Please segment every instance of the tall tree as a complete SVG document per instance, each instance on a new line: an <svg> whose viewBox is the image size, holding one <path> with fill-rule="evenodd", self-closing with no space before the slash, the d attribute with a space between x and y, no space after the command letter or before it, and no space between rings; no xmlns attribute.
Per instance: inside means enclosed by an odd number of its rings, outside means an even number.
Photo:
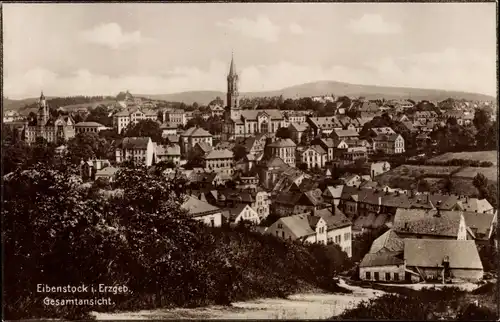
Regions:
<svg viewBox="0 0 500 322"><path fill-rule="evenodd" d="M289 128L283 127L279 127L276 133L276 137L284 139L291 139L292 135L292 134Z"/></svg>
<svg viewBox="0 0 500 322"><path fill-rule="evenodd" d="M160 124L152 120L142 120L135 124L131 123L124 131L123 137L150 137L153 142L162 142L162 132L160 128Z"/></svg>
<svg viewBox="0 0 500 322"><path fill-rule="evenodd" d="M98 134L90 132L84 132L78 134L75 138L71 139L68 143L67 150L68 148L68 154L73 163L77 163L82 160L86 160L94 158L105 158L109 157L112 147L105 139L98 136Z"/></svg>

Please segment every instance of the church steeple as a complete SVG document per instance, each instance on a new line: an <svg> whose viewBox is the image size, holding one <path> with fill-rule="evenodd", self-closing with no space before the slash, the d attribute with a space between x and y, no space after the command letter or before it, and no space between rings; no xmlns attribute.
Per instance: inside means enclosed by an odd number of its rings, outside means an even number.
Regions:
<svg viewBox="0 0 500 322"><path fill-rule="evenodd" d="M234 53L232 53L230 67L229 71L228 78L231 77L237 76L236 71L234 64Z"/></svg>
<svg viewBox="0 0 500 322"><path fill-rule="evenodd" d="M236 70L234 60L234 56L232 53L231 61L227 78L227 107L231 114L231 118L235 119L240 117L239 110L239 96L238 85L239 77Z"/></svg>

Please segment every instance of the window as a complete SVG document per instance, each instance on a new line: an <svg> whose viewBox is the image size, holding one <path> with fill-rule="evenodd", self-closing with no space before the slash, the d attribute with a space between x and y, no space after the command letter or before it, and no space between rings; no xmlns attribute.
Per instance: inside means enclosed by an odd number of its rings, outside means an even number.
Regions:
<svg viewBox="0 0 500 322"><path fill-rule="evenodd" d="M349 239L350 241L350 233L348 232L344 234L344 240L348 241Z"/></svg>
<svg viewBox="0 0 500 322"><path fill-rule="evenodd" d="M377 282L379 279L379 272L374 272L374 278Z"/></svg>
<svg viewBox="0 0 500 322"><path fill-rule="evenodd" d="M385 275L385 279L386 281L390 281L391 279L391 275L388 271Z"/></svg>
<svg viewBox="0 0 500 322"><path fill-rule="evenodd" d="M281 229L282 229L282 224L278 224L278 228Z"/></svg>
<svg viewBox="0 0 500 322"><path fill-rule="evenodd" d="M211 227L214 227L215 225L215 223L214 218L212 218L210 219Z"/></svg>
<svg viewBox="0 0 500 322"><path fill-rule="evenodd" d="M366 272L366 279L369 280L371 279L371 273L370 272Z"/></svg>
<svg viewBox="0 0 500 322"><path fill-rule="evenodd" d="M394 273L394 279L395 281L399 281L399 273L395 272L397 273Z"/></svg>
<svg viewBox="0 0 500 322"><path fill-rule="evenodd" d="M286 232L282 231L282 238L285 238L285 233Z"/></svg>

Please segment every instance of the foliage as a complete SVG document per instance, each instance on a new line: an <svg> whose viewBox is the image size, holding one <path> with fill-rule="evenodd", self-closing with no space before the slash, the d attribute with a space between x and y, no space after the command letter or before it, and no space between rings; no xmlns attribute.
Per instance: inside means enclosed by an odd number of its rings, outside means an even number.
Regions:
<svg viewBox="0 0 500 322"><path fill-rule="evenodd" d="M486 307L480 307L474 304L470 304L462 310L457 318L458 321L477 321L481 320L486 321L493 321L497 320L497 316L496 312Z"/></svg>
<svg viewBox="0 0 500 322"><path fill-rule="evenodd" d="M247 154L246 148L244 146L237 144L233 147L232 151L236 161L242 160Z"/></svg>
<svg viewBox="0 0 500 322"><path fill-rule="evenodd" d="M292 134L289 128L283 127L279 127L276 133L276 137L278 138L287 139L291 139L292 135Z"/></svg>
<svg viewBox="0 0 500 322"><path fill-rule="evenodd" d="M496 185L492 185L488 184L488 180L485 175L481 173L477 173L477 174L473 179L473 186L478 190L480 199L487 199L490 204L495 208L497 207L498 201L498 191L497 193Z"/></svg>
<svg viewBox="0 0 500 322"><path fill-rule="evenodd" d="M74 163L78 163L83 160L85 161L94 158L109 158L112 153L112 146L104 138L100 137L97 133L89 132L83 132L78 134L72 139L68 141L67 147L69 156Z"/></svg>
<svg viewBox="0 0 500 322"><path fill-rule="evenodd" d="M368 319L371 320L422 320L452 319L456 318L455 313L459 308L465 293L455 288L447 288L443 290L435 289L425 289L418 291L409 290L395 294L385 294L375 299L361 302L356 308L346 311L339 316L332 319L339 320L351 319L356 320Z"/></svg>
<svg viewBox="0 0 500 322"><path fill-rule="evenodd" d="M348 265L348 258L336 246L306 245L252 232L245 229L209 228L190 218L180 207L184 196L185 182L176 178L168 180L141 167L125 168L117 173L115 185L121 193L107 198L99 193L99 187L83 185L74 166L61 167L55 170L43 164L38 164L26 171L17 171L6 178L4 187L3 232L4 258L10 264L4 268L5 280L15 282L5 283L3 291L5 315L6 319L49 318L55 317L68 319L87 318L87 310L132 310L171 306L198 306L259 297L285 296L298 290L303 283L335 291L339 290L330 277ZM134 293L111 296L116 305L110 307L66 306L45 306L42 301L46 294L35 292L39 283L50 285L97 285L125 285ZM52 295L58 298L74 297L73 293ZM79 294L79 298L96 297L92 294Z"/></svg>
<svg viewBox="0 0 500 322"><path fill-rule="evenodd" d="M151 120L141 120L135 124L131 123L124 129L123 136L128 137L150 137L153 142L162 142L162 132L160 128L160 124L158 122Z"/></svg>
<svg viewBox="0 0 500 322"><path fill-rule="evenodd" d="M92 109L86 119L86 122L96 122L108 127L112 126L112 118L107 115L109 115L109 111L107 110L106 106L102 105L100 105L93 109Z"/></svg>
<svg viewBox="0 0 500 322"><path fill-rule="evenodd" d="M480 256L484 271L487 272L496 272L498 269L498 251L496 247L493 245L490 244L486 245L479 245L478 248L479 256ZM496 227L492 228L496 230Z"/></svg>
<svg viewBox="0 0 500 322"><path fill-rule="evenodd" d="M353 237L352 242L352 261L357 262L361 261L363 258L369 251L374 240L379 237L389 229L383 225L382 227L375 229L367 231L357 236Z"/></svg>

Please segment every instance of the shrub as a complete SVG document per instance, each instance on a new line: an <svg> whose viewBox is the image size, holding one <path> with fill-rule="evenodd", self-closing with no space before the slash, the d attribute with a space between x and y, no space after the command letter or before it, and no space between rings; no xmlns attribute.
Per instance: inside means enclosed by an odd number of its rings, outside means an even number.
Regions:
<svg viewBox="0 0 500 322"><path fill-rule="evenodd" d="M156 176L141 168L120 170L117 174L115 183L124 193L106 199L95 193L89 199L89 192L96 188L82 186L80 177L70 171L57 171L42 167L23 172L17 171L5 181L4 189L3 230L4 257L7 262L4 271L6 283L3 292L5 315L6 319L48 318L85 319L88 310L133 310L172 306L196 306L212 304L226 304L231 301L260 297L285 296L300 289L302 284L339 291L332 277L349 265L348 257L335 245L304 245L251 231L244 225L234 228L227 227L211 228L189 218L180 208L183 199L182 184ZM114 305L107 307L64 306L56 307L44 306L42 300L45 294L35 292L38 283L50 285L125 285L134 293L113 296ZM89 297L93 298L95 294L78 294L82 298ZM66 295L54 294L58 299Z"/></svg>
<svg viewBox="0 0 500 322"><path fill-rule="evenodd" d="M463 321L476 321L480 320L491 321L497 321L497 313L492 310L486 307L481 307L474 304L470 304L461 311L458 316L456 320Z"/></svg>

